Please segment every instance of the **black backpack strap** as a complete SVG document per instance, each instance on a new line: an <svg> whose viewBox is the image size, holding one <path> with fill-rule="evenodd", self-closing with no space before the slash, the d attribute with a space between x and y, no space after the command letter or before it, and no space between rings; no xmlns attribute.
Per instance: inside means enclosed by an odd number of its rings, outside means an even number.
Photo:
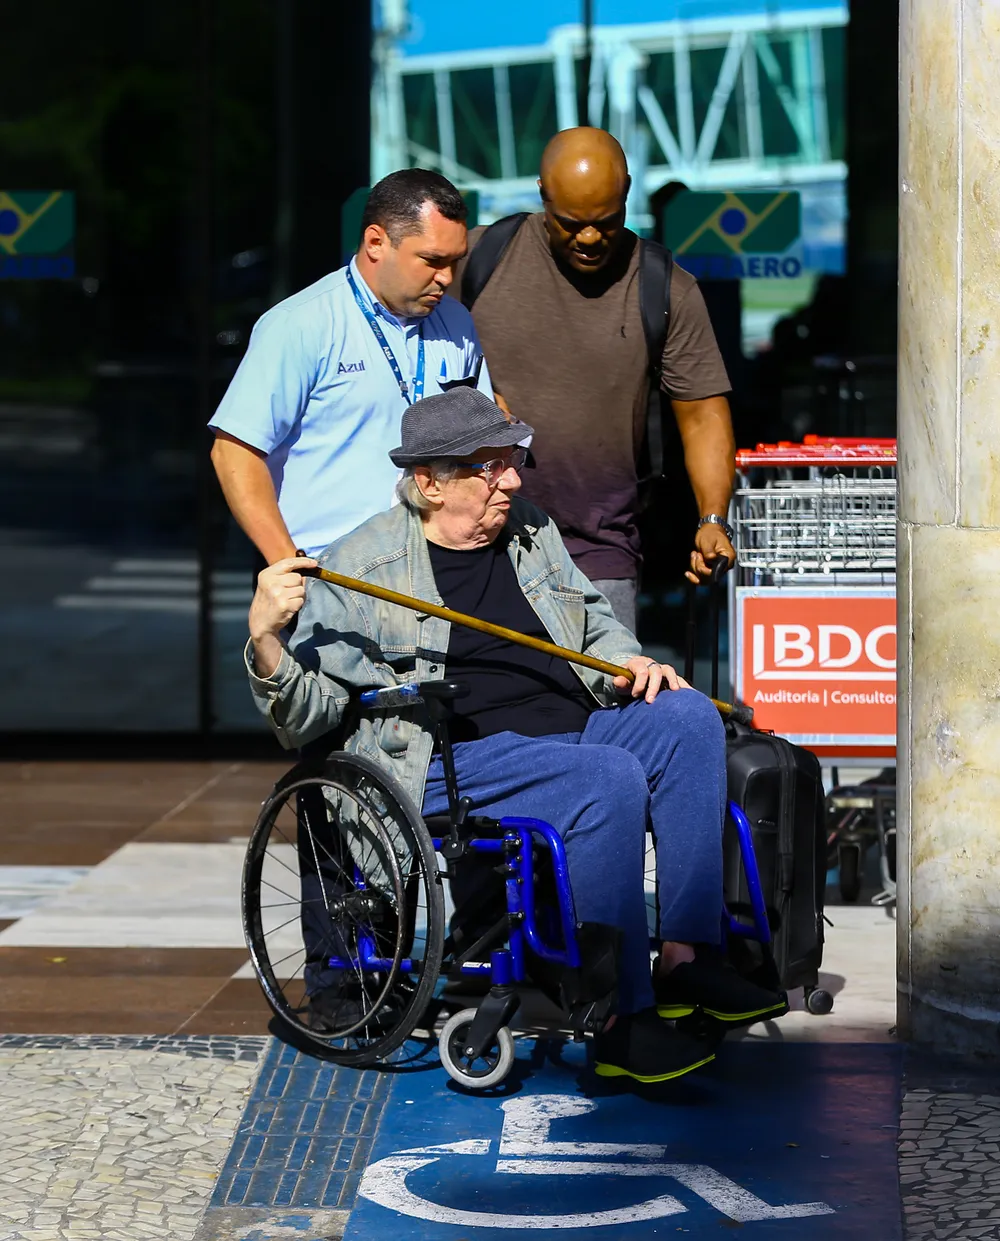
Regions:
<svg viewBox="0 0 1000 1241"><path fill-rule="evenodd" d="M493 274L508 246L529 213L521 212L502 218L487 227L470 253L463 272L461 296L462 303L470 310Z"/></svg>
<svg viewBox="0 0 1000 1241"><path fill-rule="evenodd" d="M650 478L655 479L663 475L663 416L660 386L663 353L668 332L670 311L670 288L673 264L672 253L655 241L643 239L639 243L639 290L640 308L649 361L650 383L648 400L644 460Z"/></svg>

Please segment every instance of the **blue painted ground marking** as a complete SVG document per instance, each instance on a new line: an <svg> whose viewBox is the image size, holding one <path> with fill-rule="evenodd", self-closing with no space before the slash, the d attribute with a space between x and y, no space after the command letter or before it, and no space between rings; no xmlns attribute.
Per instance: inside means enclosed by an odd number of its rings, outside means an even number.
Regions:
<svg viewBox="0 0 1000 1241"><path fill-rule="evenodd" d="M272 1241L273 1235L272 1227L291 1229L303 1234L303 1241L306 1241L305 1234L312 1232L312 1217L308 1215L292 1215L277 1216L267 1228L254 1228L243 1236L239 1241ZM323 1238L314 1238L313 1241L323 1241Z"/></svg>
<svg viewBox="0 0 1000 1241"><path fill-rule="evenodd" d="M246 1106L226 1162L208 1207L347 1208L353 1203L360 1178L369 1157L373 1136L389 1089L390 1075L343 1068L317 1060L275 1040L270 1048Z"/></svg>
<svg viewBox="0 0 1000 1241"><path fill-rule="evenodd" d="M373 1241L393 1234L415 1241L497 1241L523 1229L539 1239L603 1236L632 1240L681 1235L720 1238L720 1228L740 1226L747 1241L858 1241L898 1241L901 1235L896 1160L900 1056L896 1046L831 1044L727 1045L708 1071L637 1094L581 1076L583 1049L569 1045L562 1064L543 1063L544 1045L523 1041L508 1090L486 1097L463 1094L441 1072L395 1077L344 1241Z"/></svg>

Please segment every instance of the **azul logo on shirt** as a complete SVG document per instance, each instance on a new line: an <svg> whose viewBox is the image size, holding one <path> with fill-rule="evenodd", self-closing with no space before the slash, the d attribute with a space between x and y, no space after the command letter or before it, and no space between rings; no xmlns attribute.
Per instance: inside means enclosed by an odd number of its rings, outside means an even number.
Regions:
<svg viewBox="0 0 1000 1241"><path fill-rule="evenodd" d="M363 360L353 362L340 362L338 369L338 374L361 372L365 371L365 364Z"/></svg>

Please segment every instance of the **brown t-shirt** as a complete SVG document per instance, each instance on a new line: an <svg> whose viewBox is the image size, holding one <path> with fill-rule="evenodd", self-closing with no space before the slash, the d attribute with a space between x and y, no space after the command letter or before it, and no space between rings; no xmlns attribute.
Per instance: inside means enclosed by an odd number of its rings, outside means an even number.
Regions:
<svg viewBox="0 0 1000 1241"><path fill-rule="evenodd" d="M522 494L554 518L577 565L592 579L636 577L641 559L636 521L638 456L645 429L649 373L638 291L638 239L631 232L606 271L578 276L557 265L548 243L541 212L526 218L476 302L472 312L493 380L514 414L536 428L532 448L537 468L524 471ZM662 387L671 398L693 400L728 392L729 381L696 280L674 264L670 290L670 320L663 358ZM452 292L459 297L464 261L458 268ZM470 251L484 231L478 227L469 236Z"/></svg>

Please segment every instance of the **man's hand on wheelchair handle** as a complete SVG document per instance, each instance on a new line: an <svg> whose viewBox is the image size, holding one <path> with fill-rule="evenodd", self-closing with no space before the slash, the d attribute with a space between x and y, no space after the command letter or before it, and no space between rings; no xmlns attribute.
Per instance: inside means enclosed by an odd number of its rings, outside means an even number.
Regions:
<svg viewBox="0 0 1000 1241"><path fill-rule="evenodd" d="M248 617L250 634L254 649L254 659L258 675L268 677L275 671L280 661L282 646L278 635L301 609L305 601L305 579L298 570L316 567L317 562L311 557L291 557L277 561L260 572Z"/></svg>
<svg viewBox="0 0 1000 1241"><path fill-rule="evenodd" d="M651 703L665 683L672 690L691 687L676 671L672 666L658 663L646 656L637 656L625 662L624 666L632 672L634 679L631 683L624 677L616 677L613 681L615 688L621 693L630 692L633 698L644 696L646 701Z"/></svg>

